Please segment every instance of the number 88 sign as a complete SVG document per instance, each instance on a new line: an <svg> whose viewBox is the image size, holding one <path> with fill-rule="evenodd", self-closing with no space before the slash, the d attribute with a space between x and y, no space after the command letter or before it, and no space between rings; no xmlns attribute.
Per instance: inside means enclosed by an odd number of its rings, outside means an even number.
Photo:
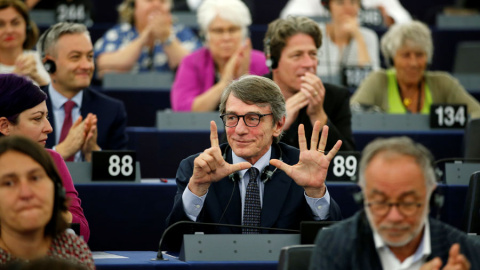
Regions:
<svg viewBox="0 0 480 270"><path fill-rule="evenodd" d="M92 180L95 181L122 181L135 180L136 174L136 153L133 151L97 151L92 153Z"/></svg>
<svg viewBox="0 0 480 270"><path fill-rule="evenodd" d="M356 182L358 179L358 170L360 158L360 152L338 152L331 162L329 168L327 176L327 181L351 181Z"/></svg>

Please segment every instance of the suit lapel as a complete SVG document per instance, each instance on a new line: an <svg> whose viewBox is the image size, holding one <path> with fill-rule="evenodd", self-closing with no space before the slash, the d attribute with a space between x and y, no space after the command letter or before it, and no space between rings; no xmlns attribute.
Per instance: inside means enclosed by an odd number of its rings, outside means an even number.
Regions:
<svg viewBox="0 0 480 270"><path fill-rule="evenodd" d="M91 96L88 88L84 88L82 93L83 97L82 98L82 104L80 108L80 113L83 119L85 119L89 112L92 112L92 108L90 108L94 106L94 104L92 104L92 98Z"/></svg>
<svg viewBox="0 0 480 270"><path fill-rule="evenodd" d="M211 185L212 189L215 200L212 201L211 207L215 209L210 213L214 213L212 216L213 220L211 221L216 223L233 224L242 224L241 217L241 200L238 180L234 181L228 177L225 178ZM231 164L232 160L231 149L227 146L226 161ZM242 230L233 228L229 230L233 233L238 233Z"/></svg>
<svg viewBox="0 0 480 270"><path fill-rule="evenodd" d="M261 220L260 225L263 227L272 227L277 220L282 210L281 207L284 203L286 197L289 193L288 191L291 185L295 182L282 171L279 168L273 175L271 179L265 182L263 197L263 202L261 216ZM277 159L280 157L280 153L278 151L279 146L272 145L272 157ZM289 159L284 154L282 158L285 163L289 164ZM275 167L270 165L270 170L274 170Z"/></svg>

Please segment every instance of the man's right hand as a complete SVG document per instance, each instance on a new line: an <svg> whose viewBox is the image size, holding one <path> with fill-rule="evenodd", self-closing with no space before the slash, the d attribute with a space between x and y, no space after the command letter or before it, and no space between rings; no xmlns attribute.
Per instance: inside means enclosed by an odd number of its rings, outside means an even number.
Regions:
<svg viewBox="0 0 480 270"><path fill-rule="evenodd" d="M216 182L237 171L250 168L251 164L247 162L243 162L235 164L230 164L225 161L222 155L218 138L217 127L214 121L211 121L210 126L211 133L210 135L211 147L207 149L194 160L194 167L192 176L190 179L188 186L191 192L198 196L202 196L206 194L209 187L212 182Z"/></svg>
<svg viewBox="0 0 480 270"><path fill-rule="evenodd" d="M287 115L284 127L284 130L288 130L293 123L297 118L300 110L304 107L308 105L309 101L305 95L305 94L300 91L295 94L286 100L286 115Z"/></svg>

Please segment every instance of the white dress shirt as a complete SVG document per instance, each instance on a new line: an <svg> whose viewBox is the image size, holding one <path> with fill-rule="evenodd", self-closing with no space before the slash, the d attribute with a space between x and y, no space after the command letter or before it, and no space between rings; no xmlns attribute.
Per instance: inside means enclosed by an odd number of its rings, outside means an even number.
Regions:
<svg viewBox="0 0 480 270"><path fill-rule="evenodd" d="M413 254L407 258L402 262L399 261L387 245L376 231L374 231L374 240L377 252L380 258L383 269L396 270L419 270L426 261L427 257L431 254L431 247L430 230L429 223L427 218L425 222L422 240L414 254Z"/></svg>

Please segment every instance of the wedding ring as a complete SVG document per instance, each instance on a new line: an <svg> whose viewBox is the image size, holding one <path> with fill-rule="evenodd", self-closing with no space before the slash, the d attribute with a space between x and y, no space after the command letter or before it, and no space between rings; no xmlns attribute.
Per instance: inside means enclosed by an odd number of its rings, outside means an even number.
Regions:
<svg viewBox="0 0 480 270"><path fill-rule="evenodd" d="M318 92L316 90L313 94L313 96L317 96L318 94Z"/></svg>
<svg viewBox="0 0 480 270"><path fill-rule="evenodd" d="M326 151L318 149L317 151L322 153L326 153L324 152Z"/></svg>

